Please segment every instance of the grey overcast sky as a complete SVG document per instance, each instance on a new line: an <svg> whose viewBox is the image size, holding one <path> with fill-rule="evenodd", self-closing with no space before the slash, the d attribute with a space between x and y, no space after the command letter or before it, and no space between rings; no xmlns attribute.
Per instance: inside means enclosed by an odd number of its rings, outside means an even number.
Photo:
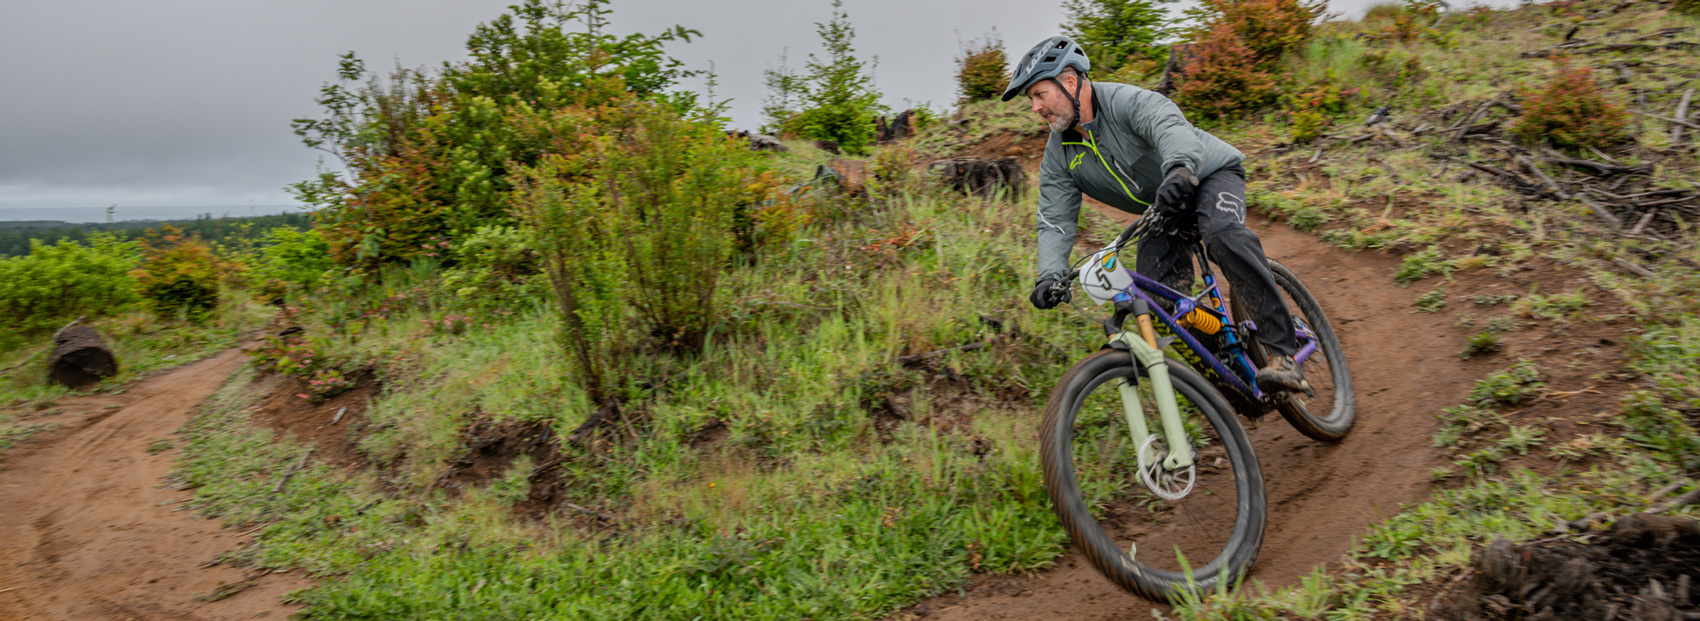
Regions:
<svg viewBox="0 0 1700 621"><path fill-rule="evenodd" d="M474 26L500 15L513 0L105 0L5 1L0 10L0 220L86 215L113 203L128 217L152 217L145 207L271 205L292 203L282 186L312 176L318 155L300 144L289 128L290 119L319 114L313 100L320 85L333 77L337 54L353 49L372 68L435 66L464 57L464 40ZM954 100L953 63L962 42L998 30L1013 58L1037 41L1056 33L1063 14L1059 2L1039 0L845 0L861 56L878 58L875 81L894 110L922 101L943 109ZM676 23L702 31L704 37L669 49L692 68L714 67L719 76L718 98L731 98L733 124L747 129L759 125L763 70L776 65L786 49L795 68L819 47L812 23L829 18L827 0L615 0L614 32L657 32ZM1332 12L1357 13L1374 0L1335 0ZM682 86L701 88L699 79Z"/></svg>

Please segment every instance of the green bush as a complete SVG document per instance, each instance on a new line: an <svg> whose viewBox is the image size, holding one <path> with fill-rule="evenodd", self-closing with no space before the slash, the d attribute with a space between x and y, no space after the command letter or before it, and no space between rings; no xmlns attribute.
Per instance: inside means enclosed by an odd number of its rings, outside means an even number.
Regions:
<svg viewBox="0 0 1700 621"><path fill-rule="evenodd" d="M261 240L257 259L249 272L249 284L261 295L272 297L280 296L291 289L311 289L335 263L330 259L329 246L317 229L299 230L288 226L270 229Z"/></svg>
<svg viewBox="0 0 1700 621"><path fill-rule="evenodd" d="M451 254L455 266L444 272L442 286L467 307L493 315L507 315L544 297L547 286L538 265L538 256L529 231L507 225L491 225L478 228L454 245Z"/></svg>
<svg viewBox="0 0 1700 621"><path fill-rule="evenodd" d="M220 262L210 247L197 237L185 236L175 227L166 224L161 231L151 231L139 244L142 260L140 266L132 272L142 296L156 313L163 317L183 316L190 319L200 319L217 306L219 295L219 279L233 267Z"/></svg>
<svg viewBox="0 0 1700 621"><path fill-rule="evenodd" d="M957 77L959 93L958 105L999 98L1010 79L1008 65L1001 38L994 32L983 43L976 41L968 43L957 60ZM923 129L916 122L916 130Z"/></svg>
<svg viewBox="0 0 1700 621"><path fill-rule="evenodd" d="M1063 4L1067 20L1063 25L1064 31L1082 45L1093 63L1095 74L1108 75L1137 60L1160 61L1167 56L1167 46L1157 45L1158 41L1166 39L1173 32L1164 6L1171 0L1066 0Z"/></svg>
<svg viewBox="0 0 1700 621"><path fill-rule="evenodd" d="M118 240L114 235L97 233L91 236L87 246L66 240L54 245L33 242L28 256L0 260L0 322L0 351L15 346L18 339L51 330L79 316L97 317L116 313L139 299L135 281L128 275L138 261L135 243Z"/></svg>

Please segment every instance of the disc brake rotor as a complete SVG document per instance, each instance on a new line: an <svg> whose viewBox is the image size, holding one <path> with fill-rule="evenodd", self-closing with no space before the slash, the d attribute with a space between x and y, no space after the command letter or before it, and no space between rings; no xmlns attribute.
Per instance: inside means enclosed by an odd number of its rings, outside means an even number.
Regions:
<svg viewBox="0 0 1700 621"><path fill-rule="evenodd" d="M1160 436L1152 434L1142 443L1136 454L1138 462L1137 466L1142 483L1156 495L1166 500L1174 501L1187 497L1196 485L1196 463L1183 470L1169 470L1162 466L1168 454L1167 448L1156 443Z"/></svg>

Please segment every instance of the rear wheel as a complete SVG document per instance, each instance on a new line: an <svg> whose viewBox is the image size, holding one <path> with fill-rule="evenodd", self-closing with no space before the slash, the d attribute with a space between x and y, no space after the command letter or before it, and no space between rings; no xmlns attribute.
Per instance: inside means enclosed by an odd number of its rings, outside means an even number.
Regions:
<svg viewBox="0 0 1700 621"><path fill-rule="evenodd" d="M1271 397L1276 408L1288 422L1306 436L1324 442L1339 442L1348 434L1355 420L1355 397L1350 370L1342 347L1334 330L1319 304L1293 272L1272 258L1268 264L1282 295L1284 305L1292 315L1296 329L1307 329L1316 337L1317 349L1302 365L1306 379L1313 389L1314 396L1289 392L1277 393ZM1251 338L1246 348L1252 362L1260 368L1266 364L1268 350L1258 338ZM1254 319L1257 315L1232 296L1230 302L1236 320Z"/></svg>
<svg viewBox="0 0 1700 621"><path fill-rule="evenodd" d="M1041 451L1046 487L1054 508L1074 543L1100 572L1122 588L1152 600L1170 601L1188 587L1187 570L1199 592L1213 590L1223 579L1232 584L1251 566L1261 545L1266 515L1265 494L1260 467L1246 434L1219 393L1195 371L1171 359L1168 368L1193 445L1195 465L1191 471L1165 472L1157 464L1140 476L1140 452L1123 417L1119 388L1123 379L1135 379L1136 367L1128 351L1105 349L1079 362L1062 377L1048 404L1041 432ZM1146 419L1157 439L1144 447L1147 465L1159 463L1167 451L1148 381L1137 382Z"/></svg>

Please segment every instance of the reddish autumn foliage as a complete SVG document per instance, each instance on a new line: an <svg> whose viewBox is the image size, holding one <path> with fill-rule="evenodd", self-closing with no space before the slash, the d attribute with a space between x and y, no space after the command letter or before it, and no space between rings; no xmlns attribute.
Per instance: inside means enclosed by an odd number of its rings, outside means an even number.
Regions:
<svg viewBox="0 0 1700 621"><path fill-rule="evenodd" d="M1557 146L1600 146L1624 142L1627 138L1628 114L1622 105L1614 101L1594 77L1591 68L1570 66L1568 62L1560 61L1557 72L1547 84L1539 88L1522 90L1524 114L1509 130L1525 142L1548 142Z"/></svg>
<svg viewBox="0 0 1700 621"><path fill-rule="evenodd" d="M1191 48L1192 57L1176 90L1176 97L1186 111L1196 118L1221 120L1237 112L1253 110L1271 101L1277 95L1274 74L1261 67L1254 52L1234 31L1232 24L1224 22L1218 24Z"/></svg>

